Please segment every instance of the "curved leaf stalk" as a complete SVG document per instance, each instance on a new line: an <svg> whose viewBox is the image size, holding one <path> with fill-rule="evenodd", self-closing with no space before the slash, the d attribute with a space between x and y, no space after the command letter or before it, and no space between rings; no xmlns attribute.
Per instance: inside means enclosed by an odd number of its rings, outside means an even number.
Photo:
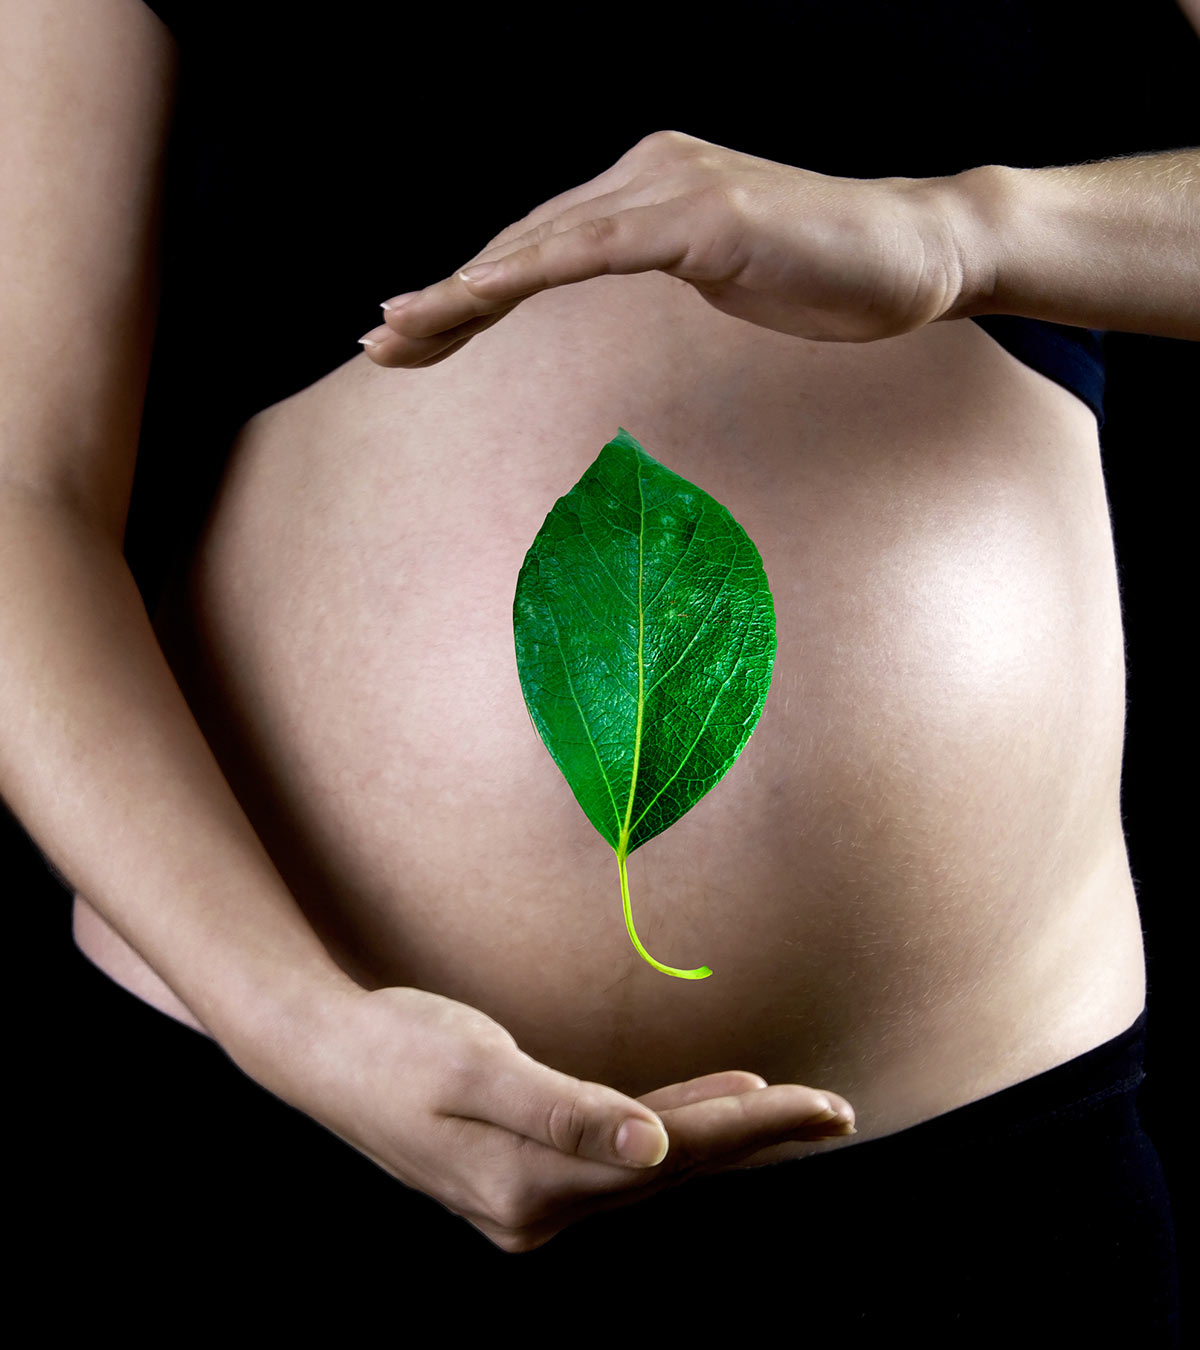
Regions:
<svg viewBox="0 0 1200 1350"><path fill-rule="evenodd" d="M685 979L699 980L709 976L714 972L706 966L689 970L670 967L658 961L647 953L636 932L632 920L626 865L628 836L623 835L617 854L620 877L623 911L628 933L635 948L645 961L662 973Z"/></svg>

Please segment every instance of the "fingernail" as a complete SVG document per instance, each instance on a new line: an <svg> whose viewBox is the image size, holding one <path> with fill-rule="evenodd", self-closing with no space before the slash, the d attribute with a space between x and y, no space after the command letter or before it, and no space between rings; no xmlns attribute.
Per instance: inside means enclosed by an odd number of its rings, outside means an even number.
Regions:
<svg viewBox="0 0 1200 1350"><path fill-rule="evenodd" d="M379 345L383 339L390 335L391 331L386 325L371 330L356 341L368 347L374 347Z"/></svg>
<svg viewBox="0 0 1200 1350"><path fill-rule="evenodd" d="M816 1137L822 1138L827 1137L844 1137L858 1133L856 1127L848 1120L840 1118L825 1125Z"/></svg>
<svg viewBox="0 0 1200 1350"><path fill-rule="evenodd" d="M638 1118L630 1118L625 1121L618 1132L616 1146L617 1154L628 1163L647 1167L656 1165L664 1159L670 1144L663 1129Z"/></svg>
<svg viewBox="0 0 1200 1350"><path fill-rule="evenodd" d="M848 1137L857 1133L852 1115L834 1112L830 1115L823 1115L810 1121L809 1125L818 1127L810 1137L816 1139L822 1139Z"/></svg>
<svg viewBox="0 0 1200 1350"><path fill-rule="evenodd" d="M482 280L496 269L497 263L482 263L473 265L467 269L459 272L458 276L464 281L470 283Z"/></svg>
<svg viewBox="0 0 1200 1350"><path fill-rule="evenodd" d="M384 311L391 312L407 302L421 292L415 291L393 297L391 299L381 303L381 307Z"/></svg>
<svg viewBox="0 0 1200 1350"><path fill-rule="evenodd" d="M807 1123L811 1125L817 1125L830 1124L834 1126L848 1126L852 1129L855 1117L852 1110L846 1107L834 1107L831 1103L825 1111L811 1117Z"/></svg>

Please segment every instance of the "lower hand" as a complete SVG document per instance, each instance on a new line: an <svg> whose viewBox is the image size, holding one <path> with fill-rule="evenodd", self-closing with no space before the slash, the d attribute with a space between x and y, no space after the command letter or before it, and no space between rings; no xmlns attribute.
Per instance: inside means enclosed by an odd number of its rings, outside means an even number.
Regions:
<svg viewBox="0 0 1200 1350"><path fill-rule="evenodd" d="M812 340L864 342L903 334L946 316L983 283L969 274L965 210L945 179L852 179L828 176L734 151L672 130L645 137L600 176L543 204L496 237L462 270L474 275L481 264L493 264L486 277L466 281L461 272L403 299L367 337L379 341L366 350L376 365L414 368L438 363L536 292L602 275L660 271L689 283L710 304L724 313L770 329Z"/></svg>
<svg viewBox="0 0 1200 1350"><path fill-rule="evenodd" d="M402 986L342 995L302 1038L303 1052L277 1057L270 1072L254 1074L265 1086L327 1127L400 1181L440 1201L508 1253L533 1250L588 1213L630 1203L687 1177L719 1168L786 1140L817 1140L850 1132L854 1114L841 1096L796 1085L767 1086L756 1074L734 1070L664 1087L637 1099L551 1069L521 1051L510 1034L484 1013L440 995ZM631 1118L643 1125L641 1166L622 1158L622 1125ZM847 1127L828 1119L829 1107L849 1118Z"/></svg>

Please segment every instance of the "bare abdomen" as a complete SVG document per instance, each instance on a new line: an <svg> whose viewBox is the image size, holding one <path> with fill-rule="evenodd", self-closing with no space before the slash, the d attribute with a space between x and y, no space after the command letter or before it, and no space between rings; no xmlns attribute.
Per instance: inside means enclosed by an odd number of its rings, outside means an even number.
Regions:
<svg viewBox="0 0 1200 1350"><path fill-rule="evenodd" d="M1116 1035L1143 1006L1141 944L1117 812L1124 669L1116 581L1093 417L1073 396L1017 362L968 321L873 344L815 344L764 331L714 312L682 283L654 275L602 279L534 298L446 362L424 371L381 370L360 356L244 427L189 577L158 618L167 654L234 787L295 894L342 963L367 984L410 983L481 1007L544 1063L635 1093L732 1066L839 1091L857 1106L861 1142L1015 1082ZM766 711L739 762L688 815L629 859L634 918L648 950L667 964L714 968L702 983L661 976L637 957L624 930L615 857L581 811L528 720L515 667L511 605L521 559L555 499L570 488L620 424L664 463L726 504L759 546L775 598L780 646Z"/></svg>

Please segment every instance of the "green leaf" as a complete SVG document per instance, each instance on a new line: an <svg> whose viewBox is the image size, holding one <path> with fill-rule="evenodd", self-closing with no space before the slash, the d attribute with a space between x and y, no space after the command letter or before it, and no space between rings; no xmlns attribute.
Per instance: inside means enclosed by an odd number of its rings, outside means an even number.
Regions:
<svg viewBox="0 0 1200 1350"><path fill-rule="evenodd" d="M514 598L514 629L518 672L531 721L590 821L617 853L625 920L632 943L647 962L664 973L695 980L712 974L708 966L686 971L664 965L645 952L632 923L626 868L627 855L674 824L720 780L741 753L761 715L770 685L776 649L775 610L759 551L725 506L651 457L628 432L621 428L571 490L556 502L524 559Z"/></svg>

